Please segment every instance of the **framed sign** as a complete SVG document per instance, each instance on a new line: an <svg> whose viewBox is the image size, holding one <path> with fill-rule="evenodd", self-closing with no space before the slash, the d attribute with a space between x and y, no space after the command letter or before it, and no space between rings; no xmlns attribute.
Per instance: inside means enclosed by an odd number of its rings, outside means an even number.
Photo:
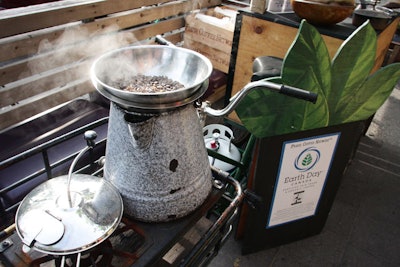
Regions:
<svg viewBox="0 0 400 267"><path fill-rule="evenodd" d="M334 156L340 133L333 133L333 134L318 136L310 138L287 141L283 144L279 169L278 173L271 207L267 224L267 228L315 215L329 172Z"/></svg>
<svg viewBox="0 0 400 267"><path fill-rule="evenodd" d="M255 209L244 204L241 214L236 235L237 239L243 239L242 246L242 254L255 252L263 249L277 246L318 234L322 231L328 216L345 170L353 155L365 128L365 121L349 123L265 138L256 140L251 167L252 171L248 179L248 188L261 199Z"/></svg>

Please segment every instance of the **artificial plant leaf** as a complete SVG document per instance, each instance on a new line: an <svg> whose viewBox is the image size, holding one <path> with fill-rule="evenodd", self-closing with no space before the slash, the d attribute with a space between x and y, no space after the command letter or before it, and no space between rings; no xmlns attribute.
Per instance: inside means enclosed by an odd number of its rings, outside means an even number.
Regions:
<svg viewBox="0 0 400 267"><path fill-rule="evenodd" d="M304 130L318 128L326 126L328 122L328 110L325 97L319 97L317 103L313 104L302 100L273 92L268 89L260 87L250 92L239 104L236 108L236 111L245 128L255 136L259 138L301 131ZM266 80L281 84L281 79L277 78L271 78ZM317 91L323 95L321 91L317 88L313 88L313 91ZM307 78L315 77L312 75Z"/></svg>
<svg viewBox="0 0 400 267"><path fill-rule="evenodd" d="M352 33L339 48L332 62L332 87L327 96L332 123L338 121L337 112L341 112L342 107L348 104L349 99L360 86L367 78L374 65L376 52L377 40L375 31L368 21L367 21Z"/></svg>
<svg viewBox="0 0 400 267"><path fill-rule="evenodd" d="M312 67L305 73L308 74L301 78L302 84L307 84L307 90L317 93L318 97L316 103L314 104L305 101L304 110L297 109L293 111L299 116L301 115L302 119L298 119L297 123L295 125L297 130L306 130L318 128L327 126L329 121L329 111L326 97L323 90L320 86L317 75L314 71Z"/></svg>
<svg viewBox="0 0 400 267"><path fill-rule="evenodd" d="M263 137L288 133L317 128L359 120L364 120L373 115L391 93L400 75L399 64L393 64L380 69L374 75L368 76L375 60L376 42L376 35L369 24L365 24L347 39L335 57L332 67L326 46L318 31L312 26L303 20L295 40L285 58L282 69L282 78L272 80L277 83L281 83L318 93L318 100L315 105L274 93L264 88L252 92L237 106L237 112L245 127L257 137ZM334 114L329 114L330 110L334 111Z"/></svg>
<svg viewBox="0 0 400 267"><path fill-rule="evenodd" d="M357 91L353 92L353 94L348 96L348 104L342 108L335 119L335 123L343 123L367 119L374 114L390 95L392 91L399 79L400 75L400 63L395 63L386 66L380 69L368 78Z"/></svg>
<svg viewBox="0 0 400 267"><path fill-rule="evenodd" d="M239 103L235 110L238 116L246 129L255 136L259 138L281 134L288 131L285 129L281 129L278 124L280 120L287 120L283 117L282 119L282 114L288 114L288 112L296 106L303 104L300 100L290 98L271 91L265 88L259 87L249 92ZM278 77L265 79L280 84L282 80Z"/></svg>
<svg viewBox="0 0 400 267"><path fill-rule="evenodd" d="M248 131L259 138L276 135L323 127L327 126L329 118L328 108L324 90L330 87L330 60L328 51L324 42L318 31L304 20L301 24L297 35L284 59L282 69L282 79L276 78L267 79L276 83L281 83L314 92L318 93L318 100L316 104L312 104L302 100L282 95L264 88L259 88L249 93L240 103L237 107L236 111L241 121Z"/></svg>
<svg viewBox="0 0 400 267"><path fill-rule="evenodd" d="M288 51L284 59L282 70L282 78L284 83L296 87L311 91L314 85L309 83L317 83L316 88L322 89L324 94L328 94L331 87L331 60L325 43L317 29L313 26L304 20L302 20L295 40ZM304 79L306 76L311 75L310 70L313 72L314 78L312 79Z"/></svg>

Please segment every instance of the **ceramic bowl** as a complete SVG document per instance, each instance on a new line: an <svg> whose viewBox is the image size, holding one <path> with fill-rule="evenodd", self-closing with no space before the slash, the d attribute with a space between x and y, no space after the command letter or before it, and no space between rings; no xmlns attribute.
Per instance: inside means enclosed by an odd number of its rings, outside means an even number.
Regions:
<svg viewBox="0 0 400 267"><path fill-rule="evenodd" d="M355 5L349 5L332 3L328 4L310 1L304 0L292 0L291 3L293 11L301 18L306 19L309 23L317 25L332 25L340 22L352 15Z"/></svg>

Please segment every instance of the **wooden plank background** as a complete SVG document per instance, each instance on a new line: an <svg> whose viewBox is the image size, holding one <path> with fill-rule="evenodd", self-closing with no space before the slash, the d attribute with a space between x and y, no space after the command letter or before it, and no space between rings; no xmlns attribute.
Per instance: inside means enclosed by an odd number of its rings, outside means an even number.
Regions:
<svg viewBox="0 0 400 267"><path fill-rule="evenodd" d="M184 18L186 23L184 38L184 47L199 52L210 59L214 68L228 74L231 54L233 35L234 35L233 30L226 29L207 23L195 18L195 14L190 14ZM212 16L213 12L210 12Z"/></svg>
<svg viewBox="0 0 400 267"><path fill-rule="evenodd" d="M244 15L242 19L242 23L238 45L234 77L232 91L232 96L236 93L251 81L252 71L252 67L254 59L260 56L273 56L281 58L284 58L287 52L294 40L298 32L298 28L292 27L262 19L246 15ZM343 40L324 35L322 36L327 46L329 54L333 57Z"/></svg>
<svg viewBox="0 0 400 267"><path fill-rule="evenodd" d="M185 1L157 0L126 1L122 0L91 0L83 1L66 0L57 2L0 11L0 131L56 106L95 90L89 79L89 69L93 60L106 51L129 45L135 45L153 43L155 35L162 34L166 38L174 43L182 42L185 24L184 15L195 9L211 7L221 4L220 0L189 0Z"/></svg>

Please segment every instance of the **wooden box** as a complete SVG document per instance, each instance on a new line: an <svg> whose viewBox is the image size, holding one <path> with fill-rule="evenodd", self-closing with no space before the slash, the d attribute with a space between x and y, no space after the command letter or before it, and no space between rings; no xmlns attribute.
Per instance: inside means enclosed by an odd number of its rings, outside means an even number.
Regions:
<svg viewBox="0 0 400 267"><path fill-rule="evenodd" d="M234 31L233 26L231 29L227 28L223 28L196 18L196 13L192 13L185 17L186 22L184 38L184 47L199 52L210 59L214 68L228 74L231 54ZM213 9L209 9L205 15L212 16L217 18L217 14L213 12Z"/></svg>

